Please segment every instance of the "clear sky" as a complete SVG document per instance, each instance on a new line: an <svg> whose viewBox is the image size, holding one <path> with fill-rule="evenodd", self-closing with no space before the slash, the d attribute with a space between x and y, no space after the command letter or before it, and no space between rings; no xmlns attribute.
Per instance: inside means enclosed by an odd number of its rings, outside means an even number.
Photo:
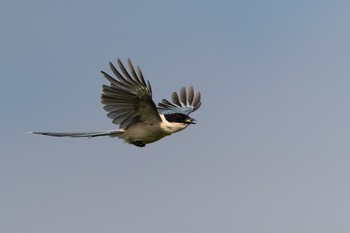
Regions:
<svg viewBox="0 0 350 233"><path fill-rule="evenodd" d="M1 122L0 145L0 232L13 233L112 233L237 232L282 233L309 233L350 232L350 122L350 29L350 1L301 0L291 1L276 0L258 1L73 1L30 1L2 0L0 10ZM121 58L124 62L128 57L141 68L145 76L152 84L155 102L159 101L184 86L192 85L202 93L202 107L191 115L199 122L183 131L143 148L128 145L117 139L105 138L84 139L56 138L23 134L35 130L64 131L83 131L115 129L100 102L102 85L108 83L100 74L100 70L109 71L108 62Z"/></svg>

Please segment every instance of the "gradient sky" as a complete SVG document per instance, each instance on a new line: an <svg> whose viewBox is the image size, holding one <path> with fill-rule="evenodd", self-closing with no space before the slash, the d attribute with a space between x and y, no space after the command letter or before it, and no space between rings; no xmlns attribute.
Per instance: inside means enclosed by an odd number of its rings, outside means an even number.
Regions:
<svg viewBox="0 0 350 233"><path fill-rule="evenodd" d="M238 232L281 233L309 233L350 232L350 123L350 42L350 1L294 1L273 0L261 1L71 1L29 1L3 0L0 9L1 84L0 89L1 112L0 155L0 232L13 233L111 233ZM101 85L106 83L99 70L109 71L108 62L121 58L124 62L129 56L141 68L146 79L151 81L156 103L184 86L192 85L202 93L202 107L191 115L199 121L185 130L144 148L138 148L110 138L80 139L46 137L23 133L35 130L62 131L83 131L115 129L100 103Z"/></svg>

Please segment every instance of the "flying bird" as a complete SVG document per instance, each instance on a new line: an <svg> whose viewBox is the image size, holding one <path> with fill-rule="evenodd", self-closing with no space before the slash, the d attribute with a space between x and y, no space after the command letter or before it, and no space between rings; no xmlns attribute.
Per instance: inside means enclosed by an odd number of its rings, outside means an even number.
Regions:
<svg viewBox="0 0 350 233"><path fill-rule="evenodd" d="M200 92L196 92L192 86L186 88L182 87L179 92L172 92L172 102L164 99L157 106L152 99L152 89L149 81L146 82L139 66L135 69L130 59L128 59L128 63L129 73L119 58L117 61L120 71L111 63L109 63L111 70L116 78L101 70L102 75L110 82L110 85L103 85L103 93L101 97L101 101L104 106L103 108L108 112L107 116L112 119L113 124L119 125L119 129L93 132L31 132L29 133L59 137L71 137L75 138L82 137L89 137L87 138L102 136L118 137L128 143L139 147L143 147L147 144L152 143L172 134L180 131L186 128L191 124L196 124L195 120L188 115L197 110L201 105L201 97Z"/></svg>

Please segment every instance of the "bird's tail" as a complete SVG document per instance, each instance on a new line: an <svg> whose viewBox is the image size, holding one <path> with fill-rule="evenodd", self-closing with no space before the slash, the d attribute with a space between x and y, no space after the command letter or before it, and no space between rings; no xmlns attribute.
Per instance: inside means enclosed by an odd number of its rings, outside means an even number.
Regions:
<svg viewBox="0 0 350 233"><path fill-rule="evenodd" d="M29 133L42 135L58 137L69 137L76 138L85 137L89 138L103 136L117 137L121 135L124 132L121 130L105 130L107 131L88 132L27 132Z"/></svg>

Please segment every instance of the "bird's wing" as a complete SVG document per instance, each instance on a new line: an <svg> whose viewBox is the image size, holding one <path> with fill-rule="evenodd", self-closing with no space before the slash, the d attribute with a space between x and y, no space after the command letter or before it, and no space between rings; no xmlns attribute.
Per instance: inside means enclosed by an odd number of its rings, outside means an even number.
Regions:
<svg viewBox="0 0 350 233"><path fill-rule="evenodd" d="M192 112L197 110L201 105L201 97L200 92L195 92L192 86L190 86L186 91L186 87L182 87L179 93L179 95L177 92L173 92L172 97L172 102L169 101L165 99L163 99L161 103L158 103L158 107L157 108L159 113L163 114L182 113L186 115L188 115Z"/></svg>
<svg viewBox="0 0 350 233"><path fill-rule="evenodd" d="M130 74L118 58L117 62L120 69L121 73L114 66L111 62L110 67L117 79L112 77L103 71L101 71L105 78L111 83L110 86L103 85L103 93L101 97L104 108L108 113L107 116L112 119L113 124L120 125L120 128L126 128L137 122L148 122L153 123L162 121L157 111L157 108L152 99L152 90L149 81L146 83L139 67L137 65L136 72L129 58L128 63Z"/></svg>

